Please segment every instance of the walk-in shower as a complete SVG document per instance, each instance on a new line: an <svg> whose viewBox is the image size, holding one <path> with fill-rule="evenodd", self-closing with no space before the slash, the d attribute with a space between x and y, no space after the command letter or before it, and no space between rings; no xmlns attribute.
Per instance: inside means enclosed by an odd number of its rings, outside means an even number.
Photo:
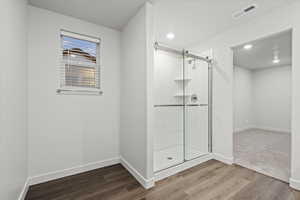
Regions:
<svg viewBox="0 0 300 200"><path fill-rule="evenodd" d="M196 158L209 154L212 148L211 135L211 82L212 78L211 61L208 57L202 57L198 55L192 54L185 50L177 50L155 43L154 81L154 171L157 172Z"/></svg>

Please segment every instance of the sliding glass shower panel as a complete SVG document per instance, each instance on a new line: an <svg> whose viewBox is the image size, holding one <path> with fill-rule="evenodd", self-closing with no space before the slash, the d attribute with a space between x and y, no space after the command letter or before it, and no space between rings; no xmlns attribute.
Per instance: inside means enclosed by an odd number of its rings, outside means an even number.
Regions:
<svg viewBox="0 0 300 200"><path fill-rule="evenodd" d="M188 83L185 87L186 100L185 101L185 160L189 160L205 155L209 153L208 116L209 95L208 88L209 78L208 63L204 61L198 59L186 57L185 62L185 70L184 74L186 79Z"/></svg>
<svg viewBox="0 0 300 200"><path fill-rule="evenodd" d="M159 171L184 162L184 99L183 62L183 56L165 51L157 50L155 52L154 75L154 134L155 132L154 141L154 171Z"/></svg>

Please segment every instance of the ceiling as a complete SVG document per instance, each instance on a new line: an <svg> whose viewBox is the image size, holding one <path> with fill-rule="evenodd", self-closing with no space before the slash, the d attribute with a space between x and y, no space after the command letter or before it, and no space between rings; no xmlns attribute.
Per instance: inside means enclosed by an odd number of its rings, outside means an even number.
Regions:
<svg viewBox="0 0 300 200"><path fill-rule="evenodd" d="M120 30L147 0L29 0L29 3L34 6L54 11L59 13L77 18L97 24Z"/></svg>
<svg viewBox="0 0 300 200"><path fill-rule="evenodd" d="M246 68L252 70L270 67L281 66L291 65L292 59L292 35L291 31L287 31L269 37L254 41L246 43L247 44L252 44L253 48L249 50L244 49L244 44L237 47L233 48L234 52L234 65L237 66ZM276 64L272 63L274 56L273 50L278 51L279 55L280 63Z"/></svg>
<svg viewBox="0 0 300 200"><path fill-rule="evenodd" d="M244 23L258 16L265 14L271 10L299 0L148 0L154 4L155 15L155 40L165 43L175 47L187 47L222 32L227 29L239 24ZM30 0L29 3L34 6L50 10L101 25L120 30L147 0ZM245 16L238 19L233 19L232 14L254 3L258 5L258 9ZM171 41L165 38L168 32L173 32L175 35L175 39Z"/></svg>
<svg viewBox="0 0 300 200"><path fill-rule="evenodd" d="M160 0L155 3L156 40L171 46L178 47L180 48L193 46L197 43L201 42L206 39L214 36L234 26L245 23L255 17L259 17L276 8L279 8L288 4L299 0ZM252 4L257 4L258 9L238 19L233 19L232 14ZM175 35L175 39L171 41L166 38L167 32L173 32Z"/></svg>

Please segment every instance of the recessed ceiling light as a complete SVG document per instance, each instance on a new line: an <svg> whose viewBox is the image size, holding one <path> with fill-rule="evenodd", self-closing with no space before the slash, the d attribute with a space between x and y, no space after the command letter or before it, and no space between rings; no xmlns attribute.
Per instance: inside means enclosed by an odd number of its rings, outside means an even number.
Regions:
<svg viewBox="0 0 300 200"><path fill-rule="evenodd" d="M172 40L175 38L175 34L171 32L170 32L166 35L167 39Z"/></svg>
<svg viewBox="0 0 300 200"><path fill-rule="evenodd" d="M274 65L275 64L276 64L280 63L280 59L276 58L273 60Z"/></svg>
<svg viewBox="0 0 300 200"><path fill-rule="evenodd" d="M251 44L246 44L246 46L245 44L243 48L247 50L248 50L252 49L253 45Z"/></svg>

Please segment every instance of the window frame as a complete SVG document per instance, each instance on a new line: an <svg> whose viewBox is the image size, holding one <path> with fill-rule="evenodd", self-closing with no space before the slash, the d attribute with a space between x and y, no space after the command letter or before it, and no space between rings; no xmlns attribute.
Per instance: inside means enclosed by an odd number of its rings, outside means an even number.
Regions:
<svg viewBox="0 0 300 200"><path fill-rule="evenodd" d="M103 94L101 82L101 38L78 33L61 29L59 33L60 43L60 52L59 50L60 58L60 63L58 71L58 88L56 91L57 94L61 94L80 95L101 95ZM96 68L98 81L98 88L86 87L66 86L65 81L66 83L65 74L66 73L65 66L66 66L64 62L63 53L62 53L64 49L63 42L64 42L63 37L65 36L80 40L83 40L96 43Z"/></svg>

